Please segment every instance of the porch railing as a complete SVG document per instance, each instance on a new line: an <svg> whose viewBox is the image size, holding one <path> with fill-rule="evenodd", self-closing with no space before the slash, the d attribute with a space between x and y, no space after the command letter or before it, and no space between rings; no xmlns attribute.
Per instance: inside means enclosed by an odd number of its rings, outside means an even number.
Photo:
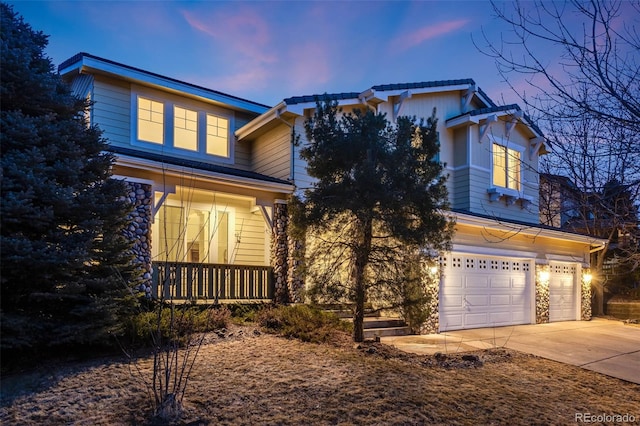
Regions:
<svg viewBox="0 0 640 426"><path fill-rule="evenodd" d="M186 301L217 303L225 301L261 301L273 299L274 291L273 268L264 266L191 263L185 262L153 262L153 284L154 296L165 300Z"/></svg>

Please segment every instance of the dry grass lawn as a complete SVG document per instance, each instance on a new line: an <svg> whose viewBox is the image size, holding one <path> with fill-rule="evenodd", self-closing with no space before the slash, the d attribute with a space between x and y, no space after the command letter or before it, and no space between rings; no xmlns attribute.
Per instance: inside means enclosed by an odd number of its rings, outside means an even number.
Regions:
<svg viewBox="0 0 640 426"><path fill-rule="evenodd" d="M575 413L608 414L631 414L640 423L640 386L578 368L512 351L498 349L474 353L479 359L463 360L461 355L439 358L405 354L387 346L372 343L356 347L346 339L334 345L311 344L256 332L250 327L235 327L232 336L218 337L213 333L202 348L185 397L186 412L182 424L203 425L365 425L411 425L432 424L461 425L516 424L574 424ZM144 424L149 411L150 397L142 378L129 363L114 359L93 361L82 364L50 366L34 372L3 378L0 411L0 425L125 425ZM150 377L150 360L143 358L137 362L146 378Z"/></svg>

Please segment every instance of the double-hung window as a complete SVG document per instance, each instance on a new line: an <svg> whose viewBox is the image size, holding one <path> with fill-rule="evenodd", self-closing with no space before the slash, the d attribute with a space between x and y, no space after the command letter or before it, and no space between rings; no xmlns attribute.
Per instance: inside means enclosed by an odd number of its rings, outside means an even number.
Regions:
<svg viewBox="0 0 640 426"><path fill-rule="evenodd" d="M493 143L493 185L499 187L511 189L518 191L520 190L521 180L521 153L518 151L496 143Z"/></svg>

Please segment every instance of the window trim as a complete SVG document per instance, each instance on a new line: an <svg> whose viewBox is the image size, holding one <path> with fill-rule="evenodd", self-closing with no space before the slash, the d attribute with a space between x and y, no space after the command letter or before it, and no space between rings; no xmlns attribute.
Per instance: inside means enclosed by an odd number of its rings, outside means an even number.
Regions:
<svg viewBox="0 0 640 426"><path fill-rule="evenodd" d="M130 145L152 151L167 153L173 153L179 156L194 159L211 161L216 163L231 164L235 163L235 146L234 139L235 117L233 112L208 103L132 84L130 94ZM164 104L164 140L162 144L138 139L138 97L146 98ZM197 112L197 151L174 146L174 110L175 106ZM206 118L207 114L223 118L228 121L227 138L227 144L228 156L226 157L207 153L206 146Z"/></svg>
<svg viewBox="0 0 640 426"><path fill-rule="evenodd" d="M510 192L520 193L524 185L524 177L522 164L524 163L523 156L525 148L519 145L514 144L507 141L496 138L490 138L491 144L491 187L495 187L502 188ZM505 158L506 163L505 168L505 186L496 184L494 172L495 168L495 155L494 146L497 145L506 148ZM520 160L518 163L518 171L519 179L517 188L510 187L509 184L510 171L513 167L509 165L509 150L519 152L520 156Z"/></svg>

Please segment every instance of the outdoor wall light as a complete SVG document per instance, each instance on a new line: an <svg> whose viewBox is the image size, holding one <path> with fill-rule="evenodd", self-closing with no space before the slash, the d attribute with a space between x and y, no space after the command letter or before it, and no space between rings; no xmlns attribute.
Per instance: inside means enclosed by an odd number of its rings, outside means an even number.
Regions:
<svg viewBox="0 0 640 426"><path fill-rule="evenodd" d="M438 272L438 267L434 265L429 268L429 272L433 275L436 275Z"/></svg>
<svg viewBox="0 0 640 426"><path fill-rule="evenodd" d="M588 273L584 273L582 279L583 277L583 282L586 284L590 284L592 280L593 277L592 274Z"/></svg>
<svg viewBox="0 0 640 426"><path fill-rule="evenodd" d="M550 274L549 271L543 270L538 272L538 281L542 282L543 283L548 283L550 278Z"/></svg>

